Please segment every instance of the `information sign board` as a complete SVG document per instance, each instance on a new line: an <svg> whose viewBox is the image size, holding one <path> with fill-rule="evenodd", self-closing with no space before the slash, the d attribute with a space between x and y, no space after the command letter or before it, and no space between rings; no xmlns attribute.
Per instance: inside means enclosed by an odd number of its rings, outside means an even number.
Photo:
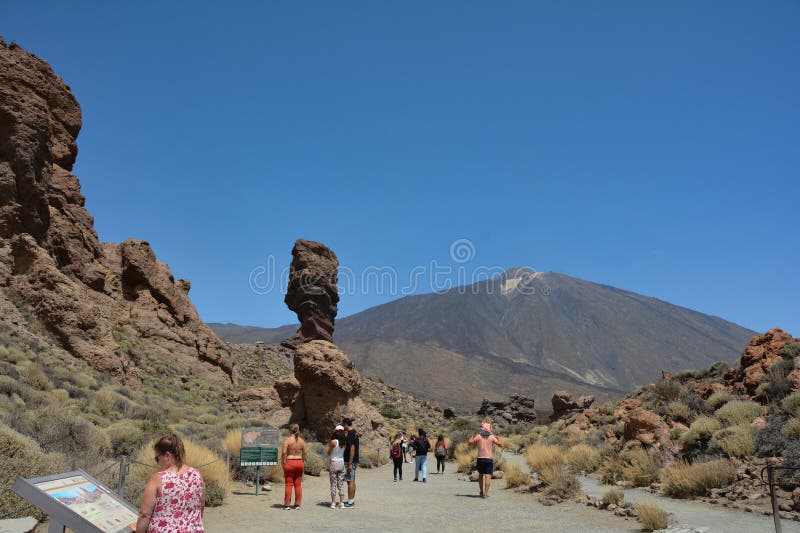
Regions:
<svg viewBox="0 0 800 533"><path fill-rule="evenodd" d="M66 473L31 479L17 478L12 488L16 493L48 515L52 524L59 524L79 532L88 532L119 533L135 531L138 510L101 483L81 469Z"/></svg>
<svg viewBox="0 0 800 533"><path fill-rule="evenodd" d="M278 429L270 427L251 427L249 428L243 428L241 446L243 448L251 448L258 447L277 448L279 444L279 434Z"/></svg>

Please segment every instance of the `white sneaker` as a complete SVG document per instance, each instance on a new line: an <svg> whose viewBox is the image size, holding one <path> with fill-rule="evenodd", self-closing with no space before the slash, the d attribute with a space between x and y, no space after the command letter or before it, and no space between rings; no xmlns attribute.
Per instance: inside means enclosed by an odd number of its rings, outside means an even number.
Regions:
<svg viewBox="0 0 800 533"><path fill-rule="evenodd" d="M340 509L344 509L345 507L344 502L339 502L338 504L338 508Z"/></svg>
<svg viewBox="0 0 800 533"><path fill-rule="evenodd" d="M334 502L332 502L330 506L331 509L336 509L337 507L336 503Z"/></svg>

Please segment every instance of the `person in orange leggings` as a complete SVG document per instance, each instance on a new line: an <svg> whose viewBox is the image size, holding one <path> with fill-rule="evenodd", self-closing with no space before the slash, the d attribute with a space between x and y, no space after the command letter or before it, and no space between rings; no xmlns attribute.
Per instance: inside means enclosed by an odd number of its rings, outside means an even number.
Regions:
<svg viewBox="0 0 800 533"><path fill-rule="evenodd" d="M281 458L285 481L284 510L289 510L293 508L296 510L300 509L302 498L302 478L304 471L304 464L306 457L306 444L300 435L300 430L298 424L293 424L290 428L290 435L283 442ZM294 507L290 506L292 494L292 489L294 489Z"/></svg>

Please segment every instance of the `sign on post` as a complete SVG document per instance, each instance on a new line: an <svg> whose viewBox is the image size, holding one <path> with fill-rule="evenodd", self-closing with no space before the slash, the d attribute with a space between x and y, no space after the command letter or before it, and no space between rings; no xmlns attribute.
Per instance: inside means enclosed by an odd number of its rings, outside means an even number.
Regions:
<svg viewBox="0 0 800 533"><path fill-rule="evenodd" d="M76 532L99 533L119 533L135 531L138 514L138 510L83 470L79 469L71 472L30 479L17 478L12 488L18 495L38 508L50 517L50 532L58 531L63 532L65 526Z"/></svg>
<svg viewBox="0 0 800 533"><path fill-rule="evenodd" d="M274 466L278 464L278 448L279 434L278 429L270 427L252 427L248 428L243 428L240 455L240 466L256 466L256 482L255 486L256 496L259 492L260 480L260 466Z"/></svg>

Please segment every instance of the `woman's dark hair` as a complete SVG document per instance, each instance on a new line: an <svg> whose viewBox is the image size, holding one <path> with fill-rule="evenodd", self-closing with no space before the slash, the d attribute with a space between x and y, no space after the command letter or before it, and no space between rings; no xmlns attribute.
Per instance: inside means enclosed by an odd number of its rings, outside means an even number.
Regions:
<svg viewBox="0 0 800 533"><path fill-rule="evenodd" d="M339 446L343 446L343 443L346 439L346 432L343 430L337 430L333 432L331 436L331 440L336 440L339 442Z"/></svg>
<svg viewBox="0 0 800 533"><path fill-rule="evenodd" d="M441 435L438 435L437 442L442 441L444 440L443 435L439 434Z"/></svg>
<svg viewBox="0 0 800 533"><path fill-rule="evenodd" d="M418 431L419 436L426 436L426 432L421 428L419 428Z"/></svg>
<svg viewBox="0 0 800 533"><path fill-rule="evenodd" d="M184 465L185 457L185 452L184 445L180 437L175 434L169 434L161 437L154 445L154 449L158 455L162 455L168 452L173 455L176 464L179 468Z"/></svg>

